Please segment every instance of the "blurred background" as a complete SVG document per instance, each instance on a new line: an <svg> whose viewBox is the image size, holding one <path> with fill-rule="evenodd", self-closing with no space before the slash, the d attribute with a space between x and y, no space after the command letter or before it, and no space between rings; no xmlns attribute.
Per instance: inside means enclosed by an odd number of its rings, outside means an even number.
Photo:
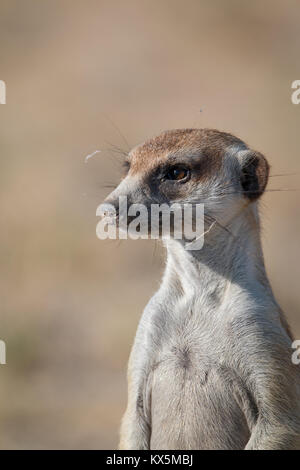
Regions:
<svg viewBox="0 0 300 470"><path fill-rule="evenodd" d="M249 2L234 0L75 0L0 0L0 77L7 85L7 105L0 105L0 201L1 221L0 244L0 338L7 343L7 365L0 365L0 445L2 449L91 448L113 448L117 446L120 420L126 405L126 365L140 314L159 284L164 262L163 250L152 241L101 241L96 238L96 208L110 190L105 186L117 183L121 174L122 157L118 153L165 129L189 127L211 127L232 132L266 155L272 166L272 175L299 172L300 107L291 103L291 83L300 77L300 9L298 0L256 0ZM277 298L287 315L296 337L300 337L299 192L267 192L261 204L264 248L267 268ZM298 174L291 176L271 176L268 189L300 188ZM96 150L103 151L85 162L85 156Z"/></svg>

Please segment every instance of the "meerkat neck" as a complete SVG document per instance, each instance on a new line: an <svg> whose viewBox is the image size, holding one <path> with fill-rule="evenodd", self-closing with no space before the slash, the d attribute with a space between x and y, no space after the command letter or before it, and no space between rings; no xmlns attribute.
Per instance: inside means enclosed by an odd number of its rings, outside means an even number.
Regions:
<svg viewBox="0 0 300 470"><path fill-rule="evenodd" d="M259 222L256 205L252 204L224 228L216 226L207 234L201 250L189 251L185 249L182 242L177 240L170 240L166 243L168 256L164 282L179 283L185 293L200 295L202 298L215 296L219 298L231 286L239 286L244 289L250 289L262 283L266 289L270 287L266 276L260 239Z"/></svg>

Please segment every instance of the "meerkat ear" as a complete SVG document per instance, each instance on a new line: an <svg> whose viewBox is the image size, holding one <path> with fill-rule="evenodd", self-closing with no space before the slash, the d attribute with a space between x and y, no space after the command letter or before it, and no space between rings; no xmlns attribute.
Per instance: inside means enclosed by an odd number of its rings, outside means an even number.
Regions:
<svg viewBox="0 0 300 470"><path fill-rule="evenodd" d="M247 151L246 155L244 156L241 171L241 184L245 197L253 201L257 199L261 196L264 191L268 181L269 171L269 165L265 157L261 153L254 151Z"/></svg>

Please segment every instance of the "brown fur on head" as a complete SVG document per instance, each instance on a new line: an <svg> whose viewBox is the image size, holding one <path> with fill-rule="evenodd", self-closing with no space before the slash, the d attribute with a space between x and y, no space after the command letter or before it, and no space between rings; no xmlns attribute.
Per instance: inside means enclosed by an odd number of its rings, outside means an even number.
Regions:
<svg viewBox="0 0 300 470"><path fill-rule="evenodd" d="M225 148L231 145L235 145L242 144L242 141L230 134L211 129L176 129L166 131L157 136L134 148L130 153L130 164L133 174L144 172L149 170L172 155L184 156L184 154L197 155L200 157L201 153L205 158L205 165L207 170L212 170L220 165L220 161Z"/></svg>
<svg viewBox="0 0 300 470"><path fill-rule="evenodd" d="M250 151L240 139L228 133L222 132L212 129L176 129L163 132L159 135L148 140L144 143L134 148L130 153L127 162L131 175L141 175L149 174L160 165L165 165L167 162L176 164L179 160L194 156L193 160L197 159L195 166L195 180L200 180L216 174L221 168L226 151L230 148L234 148L244 150L245 158L241 168L241 186L245 196L252 200L257 199L263 192L267 184L269 172L269 166L264 156L258 152Z"/></svg>

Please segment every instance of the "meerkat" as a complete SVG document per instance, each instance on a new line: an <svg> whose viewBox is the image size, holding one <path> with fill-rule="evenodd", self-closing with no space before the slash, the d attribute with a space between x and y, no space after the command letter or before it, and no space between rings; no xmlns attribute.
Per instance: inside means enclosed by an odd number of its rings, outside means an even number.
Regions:
<svg viewBox="0 0 300 470"><path fill-rule="evenodd" d="M134 148L127 157L128 172L119 185L104 201L118 212L118 197L127 196L129 203L141 203L148 207L153 203L178 203L203 204L207 229L202 250L186 251L183 240L164 240L167 252L166 268L160 288L145 308L138 327L128 366L128 403L121 427L120 449L158 449L162 450L215 449L300 449L300 367L292 363L292 337L286 320L273 295L266 273L261 245L258 201L268 182L269 166L265 157L231 134L211 129L183 129L167 131Z"/></svg>

